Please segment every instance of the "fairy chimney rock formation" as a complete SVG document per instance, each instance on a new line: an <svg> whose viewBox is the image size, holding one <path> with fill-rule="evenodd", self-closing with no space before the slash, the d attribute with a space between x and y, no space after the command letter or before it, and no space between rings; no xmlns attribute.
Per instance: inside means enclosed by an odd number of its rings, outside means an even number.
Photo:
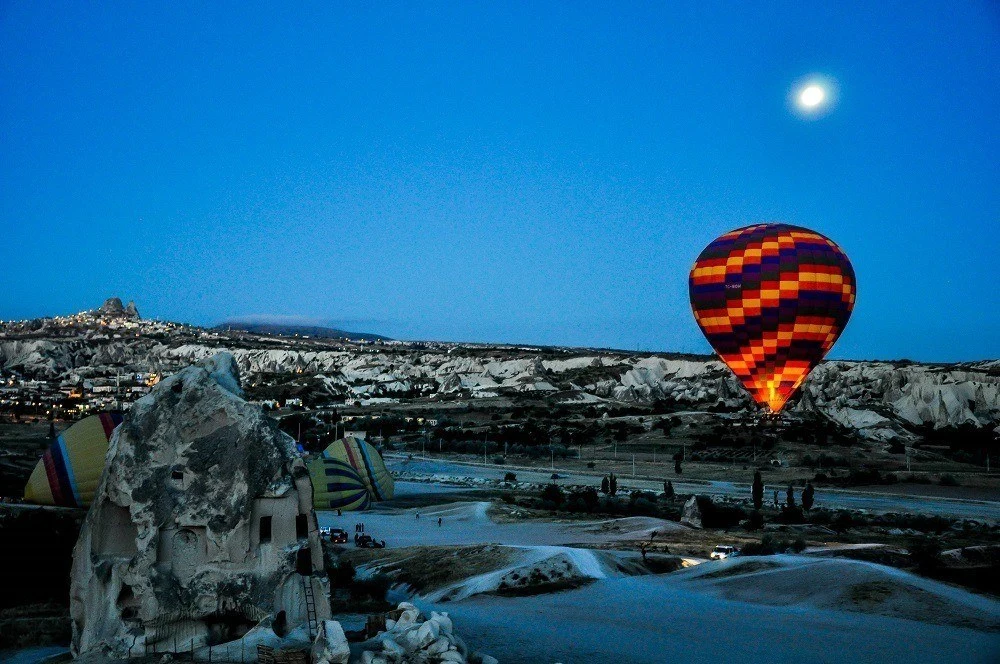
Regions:
<svg viewBox="0 0 1000 664"><path fill-rule="evenodd" d="M70 597L74 654L98 651L120 656L159 652L183 652L236 639L269 615L292 627L329 618L328 592L308 471L296 453L294 441L256 406L243 400L238 369L232 356L223 352L160 382L149 395L135 403L111 438L106 469L75 548Z"/></svg>

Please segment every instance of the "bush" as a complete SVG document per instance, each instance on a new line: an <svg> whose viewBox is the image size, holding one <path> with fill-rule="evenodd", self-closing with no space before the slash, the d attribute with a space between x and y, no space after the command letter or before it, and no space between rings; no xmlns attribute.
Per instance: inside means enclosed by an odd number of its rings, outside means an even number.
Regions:
<svg viewBox="0 0 1000 664"><path fill-rule="evenodd" d="M349 589L351 597L356 600L366 598L370 598L376 600L384 600L391 584L390 578L384 574L375 574L369 577L355 580Z"/></svg>
<svg viewBox="0 0 1000 664"><path fill-rule="evenodd" d="M763 556L774 555L788 552L801 553L806 547L805 541L800 537L793 541L781 540L776 540L772 534L765 534L759 543L754 542L744 545L740 553L745 556Z"/></svg>
<svg viewBox="0 0 1000 664"><path fill-rule="evenodd" d="M517 481L517 477L515 473L509 471L504 474L504 481L512 483Z"/></svg>
<svg viewBox="0 0 1000 664"><path fill-rule="evenodd" d="M696 500L701 514L703 528L728 528L737 526L746 519L746 513L740 508L732 505L716 504L709 498L705 496L698 496Z"/></svg>
<svg viewBox="0 0 1000 664"><path fill-rule="evenodd" d="M349 588L353 582L355 577L356 571L352 563L348 560L340 560L336 566L327 568L327 574L332 588Z"/></svg>
<svg viewBox="0 0 1000 664"><path fill-rule="evenodd" d="M741 550L741 555L748 556L760 556L773 555L776 553L774 536L767 534L762 537L761 542L753 542L745 544Z"/></svg>
<svg viewBox="0 0 1000 664"><path fill-rule="evenodd" d="M654 516L657 512L656 504L645 497L643 497L631 502L630 509L633 514L648 516Z"/></svg>
<svg viewBox="0 0 1000 664"><path fill-rule="evenodd" d="M599 504L599 497L596 489L588 487L573 493L570 498L571 501L577 501L581 507L578 511L592 512L596 510Z"/></svg>
<svg viewBox="0 0 1000 664"><path fill-rule="evenodd" d="M800 524L805 522L803 512L801 508L796 506L784 507L779 514L775 518L775 522L783 524Z"/></svg>
<svg viewBox="0 0 1000 664"><path fill-rule="evenodd" d="M494 457L493 461L495 465L504 465L505 463L505 458L502 456L498 456Z"/></svg>
<svg viewBox="0 0 1000 664"><path fill-rule="evenodd" d="M508 492L504 492L500 494L501 501L507 504L515 504L515 497L513 493Z"/></svg>
<svg viewBox="0 0 1000 664"><path fill-rule="evenodd" d="M761 530L764 526L765 521L762 512L755 510L749 514L747 529L753 531Z"/></svg>
<svg viewBox="0 0 1000 664"><path fill-rule="evenodd" d="M939 541L930 537L926 537L915 540L908 548L910 556L916 565L919 571L926 573L935 571L940 568L942 564L941 555L941 545Z"/></svg>
<svg viewBox="0 0 1000 664"><path fill-rule="evenodd" d="M948 474L940 475L939 484L942 486L954 487L960 485L959 481L952 475Z"/></svg>
<svg viewBox="0 0 1000 664"><path fill-rule="evenodd" d="M563 503L564 499L564 495L562 489L555 484L548 484L542 491L540 497L542 501L551 503L557 507Z"/></svg>
<svg viewBox="0 0 1000 664"><path fill-rule="evenodd" d="M849 529L853 525L854 521L852 516L849 512L843 511L838 511L836 515L832 520L830 524L831 526L836 532L841 533Z"/></svg>

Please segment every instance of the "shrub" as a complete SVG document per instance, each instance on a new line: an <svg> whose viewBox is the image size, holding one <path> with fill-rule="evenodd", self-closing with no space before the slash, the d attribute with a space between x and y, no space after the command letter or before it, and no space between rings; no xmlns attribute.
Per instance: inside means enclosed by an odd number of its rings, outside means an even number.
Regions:
<svg viewBox="0 0 1000 664"><path fill-rule="evenodd" d="M501 501L507 504L512 504L516 503L514 494L509 492L504 492L500 494Z"/></svg>
<svg viewBox="0 0 1000 664"><path fill-rule="evenodd" d="M595 488L588 487L576 492L571 495L571 500L576 500L581 504L582 508L580 511L592 512L596 510L599 504L599 497Z"/></svg>
<svg viewBox="0 0 1000 664"><path fill-rule="evenodd" d="M696 500L701 514L703 527L708 528L727 528L738 526L742 521L746 519L746 515L743 509L735 506L720 504L715 504L710 498L703 496L698 496Z"/></svg>
<svg viewBox="0 0 1000 664"><path fill-rule="evenodd" d="M348 560L340 560L336 566L328 567L327 572L328 577L333 588L346 588L350 587L354 580L356 571L352 563Z"/></svg>
<svg viewBox="0 0 1000 664"><path fill-rule="evenodd" d="M504 465L505 463L505 458L502 456L498 456L494 457L493 461L495 465Z"/></svg>
<svg viewBox="0 0 1000 664"><path fill-rule="evenodd" d="M794 505L792 506L783 508L775 519L776 523L787 524L799 524L805 522L802 509Z"/></svg>
<svg viewBox="0 0 1000 664"><path fill-rule="evenodd" d="M517 481L517 477L515 473L509 471L504 474L504 481L512 483Z"/></svg>
<svg viewBox="0 0 1000 664"><path fill-rule="evenodd" d="M753 531L761 530L764 526L765 521L762 513L758 510L754 510L749 514L747 529Z"/></svg>
<svg viewBox="0 0 1000 664"><path fill-rule="evenodd" d="M633 514L645 515L646 516L651 516L656 514L656 504L644 497L643 497L631 502L630 509Z"/></svg>
<svg viewBox="0 0 1000 664"><path fill-rule="evenodd" d="M838 511L836 515L832 520L830 526L839 533L841 533L847 530L852 526L854 521L852 516L849 512L843 511Z"/></svg>
<svg viewBox="0 0 1000 664"><path fill-rule="evenodd" d="M941 555L941 545L939 541L930 537L926 537L915 540L908 548L910 556L920 571L925 573L932 572L940 568L942 564Z"/></svg>
<svg viewBox="0 0 1000 664"><path fill-rule="evenodd" d="M375 574L369 577L355 580L349 589L352 599L362 599L366 597L378 600L384 600L391 583L390 578L384 574Z"/></svg>
<svg viewBox="0 0 1000 664"><path fill-rule="evenodd" d="M542 491L540 497L544 502L548 502L553 504L557 507L562 504L564 497L562 489L555 484L548 484Z"/></svg>
<svg viewBox="0 0 1000 664"><path fill-rule="evenodd" d="M939 484L942 486L954 487L960 485L959 481L952 475L948 474L940 475Z"/></svg>

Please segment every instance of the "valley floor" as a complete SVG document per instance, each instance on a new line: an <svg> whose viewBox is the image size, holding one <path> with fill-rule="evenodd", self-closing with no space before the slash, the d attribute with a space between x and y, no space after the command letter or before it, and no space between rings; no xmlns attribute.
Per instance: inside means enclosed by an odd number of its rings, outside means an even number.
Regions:
<svg viewBox="0 0 1000 664"><path fill-rule="evenodd" d="M677 523L648 517L541 519L494 519L497 508L461 487L450 490L438 483L397 482L399 496L406 508L384 507L365 513L320 513L320 524L352 530L353 524L363 520L366 533L387 540L387 550L345 550L362 574L403 573L409 584L394 587L392 600L412 600L425 611L447 611L471 647L507 663L664 662L939 662L1000 662L1000 601L892 568L856 560L825 557L821 548L808 555L741 557L715 562L675 556L679 571L657 575L642 567L635 545L655 531L658 539L725 538L719 532L691 530ZM475 468L424 461L393 464L429 475L470 471L476 477ZM564 583L543 585L534 592L509 593L511 580L532 576ZM447 565L456 555L466 563L448 575L435 568ZM889 500L848 494L843 497L858 500ZM435 504L413 505L421 495ZM952 510L950 500L938 507Z"/></svg>

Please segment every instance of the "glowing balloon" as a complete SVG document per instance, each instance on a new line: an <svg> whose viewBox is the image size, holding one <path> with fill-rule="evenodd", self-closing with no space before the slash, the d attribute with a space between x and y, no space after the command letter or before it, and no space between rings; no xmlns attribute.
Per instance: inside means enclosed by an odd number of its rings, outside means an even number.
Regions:
<svg viewBox="0 0 1000 664"><path fill-rule="evenodd" d="M368 508L371 502L391 499L394 493L394 482L379 452L368 443L351 435L334 442L323 451L322 456L312 460L308 464L314 490L314 506L318 509L362 510Z"/></svg>
<svg viewBox="0 0 1000 664"><path fill-rule="evenodd" d="M37 504L73 507L87 507L92 501L105 465L105 459L113 430L123 421L120 413L102 413L87 417L74 424L60 434L35 467L25 487L24 497L26 501Z"/></svg>
<svg viewBox="0 0 1000 664"><path fill-rule="evenodd" d="M854 270L845 253L831 240L811 230L784 224L769 223L749 226L726 233L707 246L698 257L689 277L690 298L695 318L713 348L739 379L757 403L777 413L835 343L846 325L855 303L856 285Z"/></svg>

